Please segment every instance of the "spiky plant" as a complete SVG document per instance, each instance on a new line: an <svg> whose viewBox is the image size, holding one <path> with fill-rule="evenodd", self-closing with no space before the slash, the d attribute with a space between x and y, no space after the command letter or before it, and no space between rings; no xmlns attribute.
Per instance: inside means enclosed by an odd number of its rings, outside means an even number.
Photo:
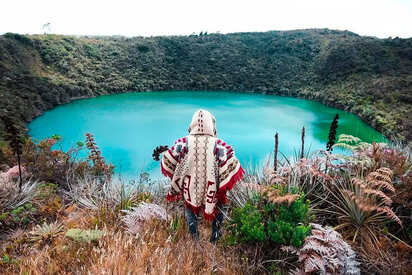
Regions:
<svg viewBox="0 0 412 275"><path fill-rule="evenodd" d="M169 216L166 211L166 209L159 205L151 203L142 202L138 205L128 210L121 210L126 214L121 218L126 227L128 232L132 234L136 234L139 233L144 223L145 222L154 219L166 221L168 220Z"/></svg>
<svg viewBox="0 0 412 275"><path fill-rule="evenodd" d="M23 131L13 119L9 116L6 114L0 117L4 124L5 130L4 139L8 142L11 149L15 155L16 156L19 170L19 190L21 191L22 186L23 182L22 178L21 161L21 157L23 149L24 140Z"/></svg>
<svg viewBox="0 0 412 275"><path fill-rule="evenodd" d="M333 150L333 145L335 144L336 138L336 131L338 127L338 122L339 116L340 115L336 114L331 124L328 137L328 142L326 146L326 150L330 152Z"/></svg>
<svg viewBox="0 0 412 275"><path fill-rule="evenodd" d="M384 225L390 221L394 221L401 225L401 221L391 208L392 201L388 193L393 193L395 190L392 184L392 171L387 168L381 168L369 174L364 179L356 178L352 178L341 182L337 182L336 188L328 190L331 197L326 199L329 204L329 209L325 209L325 212L336 216L340 224L334 228L340 230L344 230L346 236L351 238L354 243L360 240L359 244L368 248L373 247L377 247L379 240L378 236L384 228Z"/></svg>
<svg viewBox="0 0 412 275"><path fill-rule="evenodd" d="M36 225L32 231L30 233L30 240L34 242L50 242L64 231L62 224L57 221L53 223L47 223L45 222L41 225Z"/></svg>
<svg viewBox="0 0 412 275"><path fill-rule="evenodd" d="M338 232L329 227L322 227L321 225L312 223L312 228L311 235L306 238L303 246L297 253L300 267L292 272L292 274L333 274L360 274L359 264L356 259L356 255L350 246L346 243Z"/></svg>
<svg viewBox="0 0 412 275"><path fill-rule="evenodd" d="M20 193L18 191L16 186L6 179L0 177L0 214L3 210L5 211L12 210L19 207L32 200L33 200L38 193L38 188L37 190L38 185L39 185L37 181L28 181L22 185Z"/></svg>
<svg viewBox="0 0 412 275"><path fill-rule="evenodd" d="M304 158L304 154L305 150L304 152L305 136L305 127L302 128L301 137L301 146L300 159L303 159Z"/></svg>
<svg viewBox="0 0 412 275"><path fill-rule="evenodd" d="M65 193L81 206L88 209L97 210L101 208L110 208L117 211L130 208L140 201L141 193L139 186L128 184L126 182L113 180L103 182L102 184L98 184L98 179L89 176L79 179L74 183L68 184L69 191Z"/></svg>

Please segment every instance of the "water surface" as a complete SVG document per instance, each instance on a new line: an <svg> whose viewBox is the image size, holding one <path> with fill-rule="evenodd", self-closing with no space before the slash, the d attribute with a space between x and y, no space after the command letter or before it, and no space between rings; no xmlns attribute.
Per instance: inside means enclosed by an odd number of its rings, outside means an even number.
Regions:
<svg viewBox="0 0 412 275"><path fill-rule="evenodd" d="M116 166L116 173L127 176L135 176L144 170L159 176L159 163L152 160L152 150L159 145L172 145L175 140L186 135L192 115L199 108L207 109L216 117L218 136L234 147L236 153L243 165L255 165L262 161L273 149L275 131L279 132L279 150L290 157L300 146L300 132L303 125L306 129L306 144L313 150L325 148L331 121L336 113L340 115L338 132L357 136L368 142L383 140L382 135L364 123L354 115L307 100L269 95L246 93L222 92L203 92L174 91L170 92L157 92L129 93L78 100L66 105L61 105L37 118L29 124L29 134L37 140L57 134L63 137L62 145L64 150L76 145L76 141L84 141L86 132L92 133L105 158Z"/></svg>

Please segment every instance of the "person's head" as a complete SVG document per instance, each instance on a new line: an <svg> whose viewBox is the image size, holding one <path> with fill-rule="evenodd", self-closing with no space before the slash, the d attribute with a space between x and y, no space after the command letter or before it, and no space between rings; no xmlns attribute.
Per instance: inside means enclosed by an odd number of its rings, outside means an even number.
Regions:
<svg viewBox="0 0 412 275"><path fill-rule="evenodd" d="M216 124L216 120L214 116L209 112L207 110L199 109L194 114L192 118L192 121L189 127L189 134L192 135L209 135L215 137L217 136Z"/></svg>

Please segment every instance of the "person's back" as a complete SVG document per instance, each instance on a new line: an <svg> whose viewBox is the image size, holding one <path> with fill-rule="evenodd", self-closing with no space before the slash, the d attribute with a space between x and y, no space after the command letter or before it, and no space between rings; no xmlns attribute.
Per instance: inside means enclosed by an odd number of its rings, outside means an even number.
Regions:
<svg viewBox="0 0 412 275"><path fill-rule="evenodd" d="M223 216L219 209L220 205L226 203L226 192L232 188L236 182L242 178L244 172L239 162L234 154L233 148L217 137L215 118L207 110L197 110L193 116L189 129L189 135L185 137L178 139L172 147L163 154L161 164L162 173L172 179L171 188L167 195L168 201L175 201L183 198L186 204L189 227L192 234L198 236L196 215L202 213L206 220L213 220L211 242L220 237L220 226Z"/></svg>

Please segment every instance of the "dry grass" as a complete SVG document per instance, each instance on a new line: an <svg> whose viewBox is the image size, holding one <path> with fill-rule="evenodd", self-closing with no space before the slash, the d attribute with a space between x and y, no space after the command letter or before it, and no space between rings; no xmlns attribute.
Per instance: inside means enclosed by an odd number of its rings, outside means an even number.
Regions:
<svg viewBox="0 0 412 275"><path fill-rule="evenodd" d="M234 249L212 244L208 241L210 233L210 224L200 222L201 240L196 242L192 240L185 224L184 217L175 214L174 221L174 226L168 222L153 220L144 224L141 232L137 235L130 234L123 230L119 230L121 221L119 216L117 225L105 224L100 226L107 234L97 243L78 243L67 238L62 234L58 234L46 242L35 241L28 232L18 232L9 236L9 243L0 250L4 256L6 253L11 260L8 264L0 264L0 271L3 267L2 274L137 274L243 274L242 270L246 270L245 264L237 254ZM66 230L70 228L91 228L98 217L92 215L99 212L92 212L87 215L85 211L74 206L70 206L64 212L65 216L61 222Z"/></svg>

